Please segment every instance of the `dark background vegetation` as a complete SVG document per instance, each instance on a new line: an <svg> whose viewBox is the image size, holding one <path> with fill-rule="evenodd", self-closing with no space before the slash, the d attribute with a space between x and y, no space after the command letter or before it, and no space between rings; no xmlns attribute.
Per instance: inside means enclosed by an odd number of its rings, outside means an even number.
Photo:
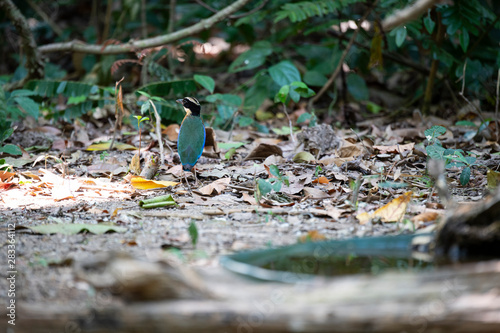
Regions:
<svg viewBox="0 0 500 333"><path fill-rule="evenodd" d="M500 63L500 7L492 0L427 1L431 6L416 18L386 29L384 20L412 4L426 1L391 0L371 1L346 0L294 1L251 1L234 13L204 30L168 43L142 49L130 47L127 52L104 54L107 47L172 33L191 26L231 5L231 1L82 1L55 1L21 0L14 3L24 17L38 49L35 56L42 60L36 69L24 34L5 10L0 13L0 81L2 85L0 109L2 140L6 138L12 123L27 116L42 117L48 122L70 121L92 115L96 108L114 103L115 82L121 79L125 93L134 93L124 102L130 114L140 113L137 89L164 98L158 105L164 124L181 121L182 116L173 102L174 98L192 95L209 104L203 116L215 127L228 129L236 125L267 131L265 110L303 110L299 123L321 121L337 125L355 126L356 122L384 112L397 117L408 115L416 109L425 114L437 114L441 117L457 116L458 110L472 104L476 113L495 110L497 80ZM76 44L101 46L91 52L74 52L48 44L71 41ZM210 92L212 83L203 84L206 75L215 80L215 90ZM480 122L489 121L484 117L478 117ZM1 0L4 10L8 1ZM204 75L196 80L192 75Z"/></svg>

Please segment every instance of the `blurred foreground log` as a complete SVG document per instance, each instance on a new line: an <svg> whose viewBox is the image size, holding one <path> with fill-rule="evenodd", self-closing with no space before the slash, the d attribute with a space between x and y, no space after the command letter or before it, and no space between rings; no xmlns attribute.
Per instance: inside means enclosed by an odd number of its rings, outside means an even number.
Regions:
<svg viewBox="0 0 500 333"><path fill-rule="evenodd" d="M257 282L242 278L220 268L200 270L203 286L193 285L196 290L210 290L205 299L203 291L196 293L195 299L176 299L148 301L122 301L104 304L93 303L83 304L19 304L15 332L91 332L96 333L121 332L330 332L500 332L500 260L418 273L404 273L390 272L375 276L358 275L333 279L319 278L296 285ZM115 291L116 272L122 275L136 267L146 273L157 277L157 270L171 271L172 267L141 261L135 264L118 256L117 260L127 264L127 270L115 268L120 264L114 259L101 270L110 283L107 287ZM118 290L127 290L127 276L120 276L118 282L123 285ZM131 274L133 280L139 276L137 272ZM179 273L175 273L174 280L178 281ZM138 282L131 282L135 289ZM97 271L90 269L94 277ZM5 319L0 326L6 324Z"/></svg>

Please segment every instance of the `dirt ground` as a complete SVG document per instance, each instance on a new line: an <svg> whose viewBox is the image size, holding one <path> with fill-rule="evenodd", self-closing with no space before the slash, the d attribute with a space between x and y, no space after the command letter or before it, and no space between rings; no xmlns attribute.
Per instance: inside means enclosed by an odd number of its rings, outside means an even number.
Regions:
<svg viewBox="0 0 500 333"><path fill-rule="evenodd" d="M298 152L308 150L307 143L300 146L276 136L241 135L248 144L241 146L230 160L202 157L197 165L199 185L190 178L193 193L188 192L185 184L153 190L138 190L122 177L126 174L104 171L100 173L90 172L91 166L109 164L126 169L134 153L127 151L112 151L102 160L102 153L75 149L38 156L56 155L68 157L63 173L59 164L47 158L16 168L16 177L7 181L13 185L0 192L0 230L6 235L10 226L15 225L15 263L17 272L16 299L20 302L66 304L96 304L104 300L114 302L113 296L97 291L87 283L75 278L73 263L104 251L122 251L141 258L164 256L174 257L192 267L217 268L219 256L239 251L293 244L302 239L316 240L407 233L432 225L438 221L444 210L429 178L425 176L426 158L421 149L407 143L423 142L423 127L396 133L374 125L364 131L373 139L358 140L362 136L347 130L335 133L340 143L316 154L314 161L305 162L292 159ZM471 142L461 142L455 130L455 136L448 137L449 144L476 150L480 166L473 169L470 183L466 187L458 184L459 170L451 170L447 175L453 199L458 202L479 201L486 193L486 165L499 165L500 156ZM372 212L408 192L412 190L412 196L398 223L388 223L376 218L362 225L357 217L362 212ZM41 234L32 231L29 227L51 224L81 224L118 226L124 228L124 232L61 234ZM255 180L273 178L265 166L277 165L282 175L288 177L291 186L283 185L282 191L262 197L259 207L254 201ZM170 193L178 206L146 210L139 207L139 200ZM160 179L166 181L182 181L178 165L167 151L165 164L159 170ZM244 159L254 152L262 142L281 148L283 157L270 153L259 159ZM407 183L405 188L383 188L377 184L386 180ZM197 244L193 246L188 228L193 221L199 233ZM360 180L356 205L352 203L356 179ZM2 252L7 254L8 238L2 237ZM215 190L207 195L198 190L211 185ZM436 213L429 218L414 219L424 213ZM4 290L8 287L6 279L0 279L0 288ZM218 180L230 177L229 181L221 185L214 185ZM64 186L71 188L68 195L65 191ZM321 175L328 181L322 182Z"/></svg>

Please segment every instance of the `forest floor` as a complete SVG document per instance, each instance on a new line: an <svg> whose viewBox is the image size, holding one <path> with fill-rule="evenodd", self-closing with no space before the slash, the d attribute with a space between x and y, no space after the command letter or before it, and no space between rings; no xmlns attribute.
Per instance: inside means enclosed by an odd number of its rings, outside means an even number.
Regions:
<svg viewBox="0 0 500 333"><path fill-rule="evenodd" d="M217 146L207 147L206 155L213 158L202 157L196 167L198 183L189 174L192 193L187 190L179 164L169 150L165 149L166 162L160 168L157 179L166 183L152 184L150 190L142 190L133 186L126 174L135 151L117 150L105 153L86 150L93 143L109 139L96 124L88 123L86 127L71 126L71 137L50 126L24 128L14 142L24 148L33 148L21 158L7 157L5 162L14 166L11 174L2 174L0 192L0 230L5 234L15 225L15 268L18 273L16 299L21 302L66 304L79 303L93 304L109 296L98 293L87 283L76 278L73 263L106 251L127 252L139 258L174 257L192 267L217 268L219 256L239 251L293 244L302 241L408 233L434 225L445 211L426 171L427 157L424 131L435 125L443 125L448 130L439 139L444 147L465 150L477 158L467 185L461 186L459 180L463 168L451 168L445 172L453 201L464 203L479 201L487 194L486 170L498 168L500 161L498 145L483 138L476 141L469 134L473 129L457 125L447 120L431 118L395 122L386 118L372 119L359 125L360 132L349 130L331 130L330 126L306 127L290 141L290 133L262 134L246 130L216 131ZM170 193L177 205L152 209L141 208L139 201ZM254 191L278 183L282 183L281 189L255 197ZM122 137L121 141L137 146L139 138L137 134ZM198 237L196 244L192 243L193 231L188 231L192 222L196 226ZM8 237L4 237L0 244L7 254ZM145 133L141 141L149 143L153 134ZM0 279L0 289L7 289L7 279ZM175 138L170 137L170 146L175 147ZM261 187L255 184L257 179L262 179Z"/></svg>

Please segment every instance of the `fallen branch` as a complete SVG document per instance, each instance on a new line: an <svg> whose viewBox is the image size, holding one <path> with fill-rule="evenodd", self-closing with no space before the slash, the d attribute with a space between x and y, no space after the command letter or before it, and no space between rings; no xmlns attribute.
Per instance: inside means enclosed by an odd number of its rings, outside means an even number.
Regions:
<svg viewBox="0 0 500 333"><path fill-rule="evenodd" d="M249 0L239 0L221 10L214 15L191 26L172 33L168 34L140 40L133 40L123 44L115 45L108 45L104 47L101 45L91 45L80 41L74 40L70 42L60 43L55 43L41 46L37 49L42 53L61 52L69 51L90 54L99 54L104 55L126 53L167 44L185 38L189 37L202 31L208 29L225 18L237 11L251 1Z"/></svg>
<svg viewBox="0 0 500 333"><path fill-rule="evenodd" d="M384 19L382 23L382 27L384 31L389 31L408 22L416 19L430 8L433 7L435 3L440 0L419 0L413 4L401 10L397 11L392 15Z"/></svg>

